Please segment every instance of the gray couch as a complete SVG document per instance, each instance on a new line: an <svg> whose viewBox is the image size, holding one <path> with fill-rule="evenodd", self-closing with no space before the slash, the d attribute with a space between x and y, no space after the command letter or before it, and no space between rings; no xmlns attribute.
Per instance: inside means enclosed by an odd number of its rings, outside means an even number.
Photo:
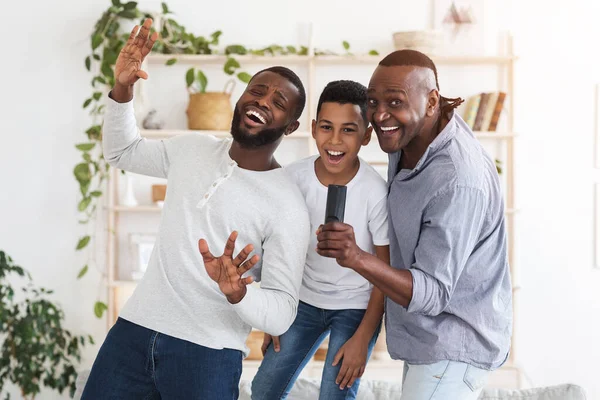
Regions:
<svg viewBox="0 0 600 400"><path fill-rule="evenodd" d="M478 400L587 400L583 389L575 385L561 385L557 386L522 390L485 389ZM399 400L401 393L401 384L399 383L385 381L363 380L359 389L358 400ZM319 384L319 380L303 379L299 379L296 383L289 397L290 400L313 400L318 399ZM73 399L79 400L84 386L90 371L82 371L79 375L77 381L77 390ZM240 395L239 400L250 400L250 381L242 381L240 384Z"/></svg>

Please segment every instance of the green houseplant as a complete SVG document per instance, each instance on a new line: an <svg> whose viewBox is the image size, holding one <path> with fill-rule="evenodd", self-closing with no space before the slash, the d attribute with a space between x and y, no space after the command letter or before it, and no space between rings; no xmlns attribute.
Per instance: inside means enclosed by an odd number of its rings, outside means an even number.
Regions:
<svg viewBox="0 0 600 400"><path fill-rule="evenodd" d="M73 397L77 377L76 366L80 361L82 347L87 343L93 343L92 337L77 336L63 328L64 314L63 309L48 298L53 291L34 287L29 273L21 267L15 264L11 258L0 250L0 394L7 381L19 386L23 399L33 399L43 387L52 389L61 393L67 389ZM27 284L22 289L22 295L16 294L17 290L11 284L15 277L24 278ZM7 393L5 399L10 397Z"/></svg>

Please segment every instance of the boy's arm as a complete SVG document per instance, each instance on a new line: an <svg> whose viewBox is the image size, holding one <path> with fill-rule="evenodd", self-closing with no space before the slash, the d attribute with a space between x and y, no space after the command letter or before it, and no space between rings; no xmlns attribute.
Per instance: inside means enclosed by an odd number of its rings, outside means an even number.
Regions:
<svg viewBox="0 0 600 400"><path fill-rule="evenodd" d="M260 288L253 286L247 286L247 292L241 301L232 305L242 320L257 329L274 336L280 336L288 330L296 317L300 288L310 236L310 224L308 214L303 199L297 208L290 204L286 212L278 214L266 239L262 246L263 254Z"/></svg>

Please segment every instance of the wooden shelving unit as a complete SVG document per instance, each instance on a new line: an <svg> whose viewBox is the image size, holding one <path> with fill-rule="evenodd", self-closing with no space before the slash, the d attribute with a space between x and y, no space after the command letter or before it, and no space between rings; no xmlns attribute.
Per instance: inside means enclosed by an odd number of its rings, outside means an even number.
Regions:
<svg viewBox="0 0 600 400"><path fill-rule="evenodd" d="M508 232L509 259L515 295L520 287L515 281L516 269L514 253L515 235L515 217L518 213L515 202L514 178L515 170L514 160L515 140L518 136L514 131L514 90L513 83L515 57L513 53L512 39L509 35L507 41L506 56L457 57L447 56L432 58L438 67L447 66L459 68L469 66L499 69L498 89L507 92L506 116L506 130L502 132L475 132L476 137L482 141L500 141L505 144L506 156L502 165L506 183L506 213ZM118 251L117 234L121 215L131 213L160 215L161 207L151 205L128 207L118 205L118 171L113 168L110 172L110 179L106 211L108 231L107 256L107 276L108 304L107 327L112 326L119 312L116 300L118 290L134 290L136 281L126 281L118 279ZM311 40L309 44L309 54L305 56L294 55L273 57L267 56L235 56L243 67L254 64L267 65L287 65L292 68L300 66L308 67L308 79L304 82L307 90L307 113L308 121L313 119L319 93L316 92L316 70L322 66L345 66L368 65L375 67L382 56L315 56ZM160 68L168 59L177 58L179 64L185 63L191 65L222 64L227 58L223 55L159 55L151 54L145 61L144 69ZM167 138L187 133L206 134L222 137L230 137L229 131L195 131L164 129L162 130L141 130L142 136L149 138ZM383 359L372 361L366 370L382 379L391 374L398 379L401 363ZM515 359L516 349L513 332L513 341L511 355L508 364L497 372L495 376L510 376L497 385L505 385L508 380L514 381L514 387L521 387L521 375ZM283 139L306 147L308 154L315 154L316 150L310 132L298 131ZM258 361L244 361L244 375L252 374L258 367ZM314 361L309 364L307 371L318 370L320 362ZM388 165L386 161L367 160L373 165L381 167ZM516 318L517 302L515 296L514 300L515 320Z"/></svg>

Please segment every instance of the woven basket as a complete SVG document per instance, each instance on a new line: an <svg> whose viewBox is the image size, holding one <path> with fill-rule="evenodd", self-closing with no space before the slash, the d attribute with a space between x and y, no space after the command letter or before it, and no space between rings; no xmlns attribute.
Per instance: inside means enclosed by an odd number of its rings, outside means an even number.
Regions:
<svg viewBox="0 0 600 400"><path fill-rule="evenodd" d="M404 31L402 32L396 32L393 34L394 46L396 50L409 49L419 51L427 55L431 55L436 53L443 41L442 33L438 31Z"/></svg>
<svg viewBox="0 0 600 400"><path fill-rule="evenodd" d="M235 85L235 80L229 80L226 84L223 92L189 93L189 103L186 112L188 119L188 129L193 130L228 130L230 129L233 112L230 100L231 94Z"/></svg>

